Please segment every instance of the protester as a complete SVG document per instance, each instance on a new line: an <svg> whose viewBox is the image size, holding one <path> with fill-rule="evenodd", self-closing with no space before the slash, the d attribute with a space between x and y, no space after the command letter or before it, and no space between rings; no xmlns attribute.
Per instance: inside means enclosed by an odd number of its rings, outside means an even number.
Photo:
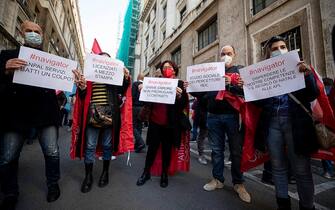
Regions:
<svg viewBox="0 0 335 210"><path fill-rule="evenodd" d="M62 91L56 91L57 98L59 107L60 107L61 117L61 125L66 125L67 123L68 114L68 110L65 107L68 102L68 100L66 94Z"/></svg>
<svg viewBox="0 0 335 210"><path fill-rule="evenodd" d="M198 161L202 164L206 165L207 161L204 155L205 144L205 140L208 134L207 125L207 98L204 96L200 96L198 97L197 97L192 106L194 113L193 125L192 129L194 141L197 141L197 146L199 157L198 156ZM199 135L197 131L197 130L199 127Z"/></svg>
<svg viewBox="0 0 335 210"><path fill-rule="evenodd" d="M45 160L45 170L48 190L47 199L48 202L56 201L60 195L60 191L58 181L60 178L58 136L58 128L60 125L60 109L58 105L55 90L48 89L12 83L14 71L15 71L27 65L26 60L18 59L19 49L14 50L5 50L0 53L0 96L2 99L0 106L0 170L2 190L4 194L4 199L0 209L15 209L19 194L18 185L18 170L19 158L26 136L32 129L36 129ZM24 21L21 26L21 34L24 38L24 46L42 50L43 34L42 30L40 26L30 21ZM28 172L25 176L29 176Z"/></svg>
<svg viewBox="0 0 335 210"><path fill-rule="evenodd" d="M297 183L297 189L299 197L299 203L300 209L314 209L314 188L311 170L310 155L318 150L318 145L312 119L287 93L283 95L261 100L254 102L257 106L262 107L262 111L257 129L257 135L255 139L255 145L269 150L272 167L272 172L276 193L278 209L283 210L291 209L290 198L288 194L288 161L290 161ZM311 110L310 102L316 99L319 93L314 77L309 66L302 61L298 63L299 71L305 75L305 80L306 88L296 91L292 93L297 99L301 101L304 106ZM266 58L274 57L288 52L284 38L277 36L270 38L266 45Z"/></svg>
<svg viewBox="0 0 335 210"><path fill-rule="evenodd" d="M234 186L234 190L242 201L250 203L252 198L245 188L244 184L243 174L240 169L243 141L243 133L239 121L239 112L225 99L221 100L217 100L218 91L213 91L211 92L205 93L208 101L208 113L207 117L208 135L209 140L212 151L212 159L213 167L212 171L213 179L202 188L207 191L214 191L212 190L223 188L225 179L223 174L224 168L224 162L225 140L227 135L232 164L231 168L232 180ZM225 45L221 51L221 60L225 63L226 71L225 69L226 85L226 92L236 97L243 97L243 93L242 84L239 75L239 69L243 67L239 65L234 65L234 60L236 55L235 50L231 45ZM193 96L199 96L205 94L203 93L192 93Z"/></svg>
<svg viewBox="0 0 335 210"><path fill-rule="evenodd" d="M79 100L84 101L83 106L84 111L82 116L83 120L80 129L83 133L81 137L81 143L74 146L73 151L84 146L85 177L81 187L81 192L86 193L91 190L93 182L93 176L92 172L95 159L96 149L101 139L103 153L103 169L98 184L99 187L105 187L109 182L109 177L108 172L113 149L115 150L118 146L119 142L121 121L120 110L120 105L123 103L122 98L125 94L130 82L129 70L124 69L124 76L123 85L119 86L97 83L88 83L79 70L74 70L75 78L75 82L78 88L78 96L76 102L79 103ZM98 55L110 57L108 53L103 52ZM73 141L77 141L76 140L73 135Z"/></svg>
<svg viewBox="0 0 335 210"><path fill-rule="evenodd" d="M133 108L133 126L134 130L135 148L135 152L139 153L140 152L145 148L145 144L142 137L142 131L143 123L140 118L140 112L143 106L143 102L139 101L140 92L139 87L143 82L144 76L143 74L139 74L137 78L137 81L134 82L132 86L132 90Z"/></svg>
<svg viewBox="0 0 335 210"><path fill-rule="evenodd" d="M154 162L158 150L161 144L162 158L162 173L161 175L160 186L164 188L168 186L168 170L170 165L171 155L171 149L180 147L183 129L182 124L182 120L189 117L187 116L183 117L184 113L183 112L188 106L188 96L184 87L183 81L179 80L176 92L176 99L175 104L170 105L159 103L152 103L149 105L151 110L149 118L149 126L146 140L148 147L144 170L141 176L137 181L138 186L145 184L145 182L151 178L150 170ZM164 78L177 78L179 69L173 61L164 61L161 65L161 71Z"/></svg>

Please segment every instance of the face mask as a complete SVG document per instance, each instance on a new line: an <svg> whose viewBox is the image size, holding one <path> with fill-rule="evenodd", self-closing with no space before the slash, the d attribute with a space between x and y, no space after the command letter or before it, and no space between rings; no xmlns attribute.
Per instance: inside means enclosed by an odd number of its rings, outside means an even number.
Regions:
<svg viewBox="0 0 335 210"><path fill-rule="evenodd" d="M168 69L164 69L163 72L163 76L166 78L171 78L172 77L174 72L173 68L166 68Z"/></svg>
<svg viewBox="0 0 335 210"><path fill-rule="evenodd" d="M271 57L275 57L286 53L289 51L286 49L281 49L277 50L271 52Z"/></svg>
<svg viewBox="0 0 335 210"><path fill-rule="evenodd" d="M226 55L222 57L221 56L221 61L225 62L225 65L228 65L232 63L232 57L227 55Z"/></svg>
<svg viewBox="0 0 335 210"><path fill-rule="evenodd" d="M25 35L25 44L31 46L36 47L41 45L42 43L42 38L40 34L33 32L26 32Z"/></svg>

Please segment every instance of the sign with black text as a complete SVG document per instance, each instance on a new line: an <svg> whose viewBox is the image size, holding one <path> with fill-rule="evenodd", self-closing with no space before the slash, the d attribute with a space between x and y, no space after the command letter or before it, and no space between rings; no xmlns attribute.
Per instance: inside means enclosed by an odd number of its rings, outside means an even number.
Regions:
<svg viewBox="0 0 335 210"><path fill-rule="evenodd" d="M71 92L73 88L74 76L72 70L77 69L77 62L72 60L67 59L51 54L38 50L22 46L21 46L18 58L25 60L28 64L23 68L14 72L13 83L23 84L26 85L46 88L66 91Z"/></svg>
<svg viewBox="0 0 335 210"><path fill-rule="evenodd" d="M92 54L87 54L84 66L84 75L87 81L90 81L100 83L122 86L124 75L124 64L122 61L105 56L98 55Z"/></svg>
<svg viewBox="0 0 335 210"><path fill-rule="evenodd" d="M274 57L258 63L249 66L244 68L240 69L240 75L244 82L244 86L243 86L245 98L246 101L253 101L268 98L285 94L305 88L304 74L299 72L297 64L299 63L300 59L297 51L292 51L282 55Z"/></svg>
<svg viewBox="0 0 335 210"><path fill-rule="evenodd" d="M178 79L158 78L145 77L143 81L143 88L141 91L139 100L141 101L168 104L173 104L175 103L176 95L176 90L178 83Z"/></svg>

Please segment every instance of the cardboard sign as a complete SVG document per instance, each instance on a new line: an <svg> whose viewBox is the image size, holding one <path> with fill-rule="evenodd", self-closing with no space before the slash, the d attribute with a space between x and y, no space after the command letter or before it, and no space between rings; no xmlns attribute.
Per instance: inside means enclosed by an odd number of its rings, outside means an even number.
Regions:
<svg viewBox="0 0 335 210"><path fill-rule="evenodd" d="M244 82L244 88L245 101L253 101L268 98L285 94L305 88L304 74L299 72L297 64L300 60L299 56L297 51L292 51L282 55L271 58L253 65L240 69L240 74Z"/></svg>
<svg viewBox="0 0 335 210"><path fill-rule="evenodd" d="M141 101L168 104L173 104L175 103L176 95L176 90L178 83L178 79L158 78L145 77L143 83L143 88L141 91L139 100Z"/></svg>
<svg viewBox="0 0 335 210"><path fill-rule="evenodd" d="M225 90L225 78L223 77L225 74L225 63L221 62L216 62L218 63L208 63L191 66L187 67L187 80L189 83L189 87L187 88L187 92L203 92L212 91Z"/></svg>
<svg viewBox="0 0 335 210"><path fill-rule="evenodd" d="M84 75L87 81L90 81L100 83L122 86L124 77L124 64L122 61L104 56L92 54L87 54L84 66Z"/></svg>
<svg viewBox="0 0 335 210"><path fill-rule="evenodd" d="M18 58L25 60L29 64L23 68L14 72L13 83L23 84L25 85L61 90L71 92L73 88L74 75L71 71L77 68L77 62L61 57L38 50L22 46L21 46Z"/></svg>

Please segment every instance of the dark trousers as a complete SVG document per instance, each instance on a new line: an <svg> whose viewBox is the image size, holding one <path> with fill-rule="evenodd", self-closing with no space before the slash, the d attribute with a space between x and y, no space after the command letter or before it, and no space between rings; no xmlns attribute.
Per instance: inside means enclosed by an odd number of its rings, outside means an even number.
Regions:
<svg viewBox="0 0 335 210"><path fill-rule="evenodd" d="M142 136L142 122L139 118L140 113L142 106L133 106L133 128L135 143L135 149L136 149L141 146L145 144L143 139Z"/></svg>
<svg viewBox="0 0 335 210"><path fill-rule="evenodd" d="M170 162L171 156L171 151L173 143L172 144L173 134L173 130L169 128L150 122L149 123L148 133L147 135L148 149L145 163L145 167L144 170L148 172L153 164L158 150L160 145L162 146L162 170L167 173Z"/></svg>
<svg viewBox="0 0 335 210"><path fill-rule="evenodd" d="M12 132L7 132L3 133L0 133L0 171L1 189L5 196L16 196L19 194L18 181L17 179L18 175L18 165L20 153L24 144L25 137L26 133ZM50 186L57 183L60 177L59 156L59 149L57 140L58 138L58 128L55 126L49 126L37 129L38 137L45 159L45 170L47 181L47 185Z"/></svg>

